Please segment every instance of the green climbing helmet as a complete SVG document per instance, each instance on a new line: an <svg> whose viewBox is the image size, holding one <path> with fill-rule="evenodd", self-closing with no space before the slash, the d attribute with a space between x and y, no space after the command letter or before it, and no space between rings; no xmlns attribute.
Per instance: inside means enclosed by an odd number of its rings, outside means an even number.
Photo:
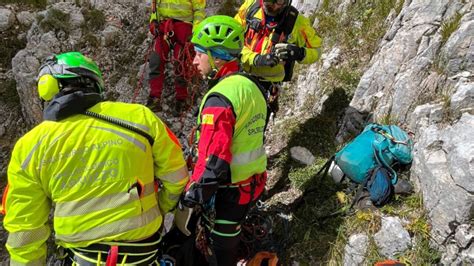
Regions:
<svg viewBox="0 0 474 266"><path fill-rule="evenodd" d="M64 79L76 78L83 77L88 78L94 81L99 89L99 93L102 93L104 89L104 82L101 71L95 62L91 59L85 56L79 52L68 52L57 55L54 55L46 59L46 62L41 66L39 71L38 80L45 75L50 75L59 80Z"/></svg>
<svg viewBox="0 0 474 266"><path fill-rule="evenodd" d="M215 15L207 18L200 23L194 32L191 42L196 46L210 50L215 49L221 49L226 51L233 56L238 56L243 48L244 38L244 29L240 23L232 17L221 15Z"/></svg>

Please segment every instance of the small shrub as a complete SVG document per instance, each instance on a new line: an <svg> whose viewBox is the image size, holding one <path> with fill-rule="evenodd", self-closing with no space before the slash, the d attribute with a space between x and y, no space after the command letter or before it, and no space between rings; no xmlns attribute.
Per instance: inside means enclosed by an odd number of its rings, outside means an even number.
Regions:
<svg viewBox="0 0 474 266"><path fill-rule="evenodd" d="M387 125L395 124L397 122L397 118L388 113L377 119L377 121L376 122L380 124Z"/></svg>
<svg viewBox="0 0 474 266"><path fill-rule="evenodd" d="M47 11L46 16L41 16L41 15L37 17L39 23L39 27L44 31L46 32L53 31L57 32L62 31L66 33L67 34L69 33L71 28L70 21L70 14L64 13L63 11L56 9L52 8Z"/></svg>
<svg viewBox="0 0 474 266"><path fill-rule="evenodd" d="M106 21L105 20L105 14L100 10L96 9L93 7L86 7L81 10L81 11L84 17L84 24L82 25L83 29L83 30L92 31L102 30L104 27Z"/></svg>
<svg viewBox="0 0 474 266"><path fill-rule="evenodd" d="M454 32L457 30L460 24L460 19L461 21L462 16L460 13L456 12L456 14L451 18L447 21L442 24L441 27L441 41L443 46L452 34Z"/></svg>

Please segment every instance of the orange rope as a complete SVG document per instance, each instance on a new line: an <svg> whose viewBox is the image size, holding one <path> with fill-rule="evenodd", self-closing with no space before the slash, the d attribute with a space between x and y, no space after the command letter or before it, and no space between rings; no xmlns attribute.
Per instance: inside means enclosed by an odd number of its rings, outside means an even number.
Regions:
<svg viewBox="0 0 474 266"><path fill-rule="evenodd" d="M134 103L136 102L136 99L139 93L142 88L145 72L145 66L144 66L141 72L139 80L137 83L131 102ZM145 65L147 61L148 62L150 54L153 48L155 41L155 39L154 39L149 46L146 53L145 54L144 59Z"/></svg>
<svg viewBox="0 0 474 266"><path fill-rule="evenodd" d="M186 42L184 46L183 53L178 56L177 61L175 65L176 69L175 70L175 76L181 76L185 80L186 84L191 84L192 88L191 92L190 103L186 111L182 112L179 119L181 123L181 130L183 129L184 125L185 116L191 109L193 107L197 92L198 92L200 83L196 80L199 76L199 72L195 65L193 65L194 53L193 46L191 42Z"/></svg>

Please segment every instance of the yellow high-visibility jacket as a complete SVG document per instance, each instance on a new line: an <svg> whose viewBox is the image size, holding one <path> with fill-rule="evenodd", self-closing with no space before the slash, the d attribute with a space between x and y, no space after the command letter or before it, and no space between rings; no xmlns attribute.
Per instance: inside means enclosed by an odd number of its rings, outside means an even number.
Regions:
<svg viewBox="0 0 474 266"><path fill-rule="evenodd" d="M150 18L150 23L153 19L159 21L161 20L170 18L192 23L194 27L205 18L206 14L205 15L206 0L156 0L156 8L157 8L155 13L152 11Z"/></svg>
<svg viewBox="0 0 474 266"><path fill-rule="evenodd" d="M81 114L74 115L59 121L44 121L25 135L16 143L8 169L8 186L3 198L4 226L9 233L6 245L13 265L44 265L46 256L46 241L50 235L48 216L54 205L54 227L56 243L64 247L85 247L97 242L110 241L132 241L144 239L156 233L162 224L162 216L175 206L188 180L188 173L179 142L174 135L154 113L142 105L110 102L102 102L90 107L89 111L113 117L136 127L149 134L154 140L153 146L141 135L123 127ZM155 192L155 177L161 181L162 187L159 192Z"/></svg>
<svg viewBox="0 0 474 266"><path fill-rule="evenodd" d="M283 62L274 67L269 67L265 66L261 67L256 67L254 64L255 57L259 54L265 54L269 52L272 44L270 40L274 31L273 29L270 34L264 38L260 52L257 52L256 46L259 40L253 40L249 46L246 42L241 53L241 62L244 70L267 81L275 82L279 82L283 80L285 76L284 66ZM321 56L321 45L322 41L320 37L316 35L315 31L311 25L309 19L300 14L298 14L292 31L288 38L287 42L305 48L306 52L305 58L298 63L309 64L316 62ZM244 27L247 27L246 17L250 7L258 0L246 0L240 8L238 12L235 16L235 19L241 23ZM261 6L258 11L254 14L254 18L262 19L264 15L264 12Z"/></svg>

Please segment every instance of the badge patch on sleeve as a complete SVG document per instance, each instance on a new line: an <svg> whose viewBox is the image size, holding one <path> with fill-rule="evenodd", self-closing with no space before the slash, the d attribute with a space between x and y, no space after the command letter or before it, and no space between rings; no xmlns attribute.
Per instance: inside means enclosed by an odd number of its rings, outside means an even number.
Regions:
<svg viewBox="0 0 474 266"><path fill-rule="evenodd" d="M202 125L212 125L214 124L213 119L214 119L214 115L212 114L204 114L202 118Z"/></svg>

